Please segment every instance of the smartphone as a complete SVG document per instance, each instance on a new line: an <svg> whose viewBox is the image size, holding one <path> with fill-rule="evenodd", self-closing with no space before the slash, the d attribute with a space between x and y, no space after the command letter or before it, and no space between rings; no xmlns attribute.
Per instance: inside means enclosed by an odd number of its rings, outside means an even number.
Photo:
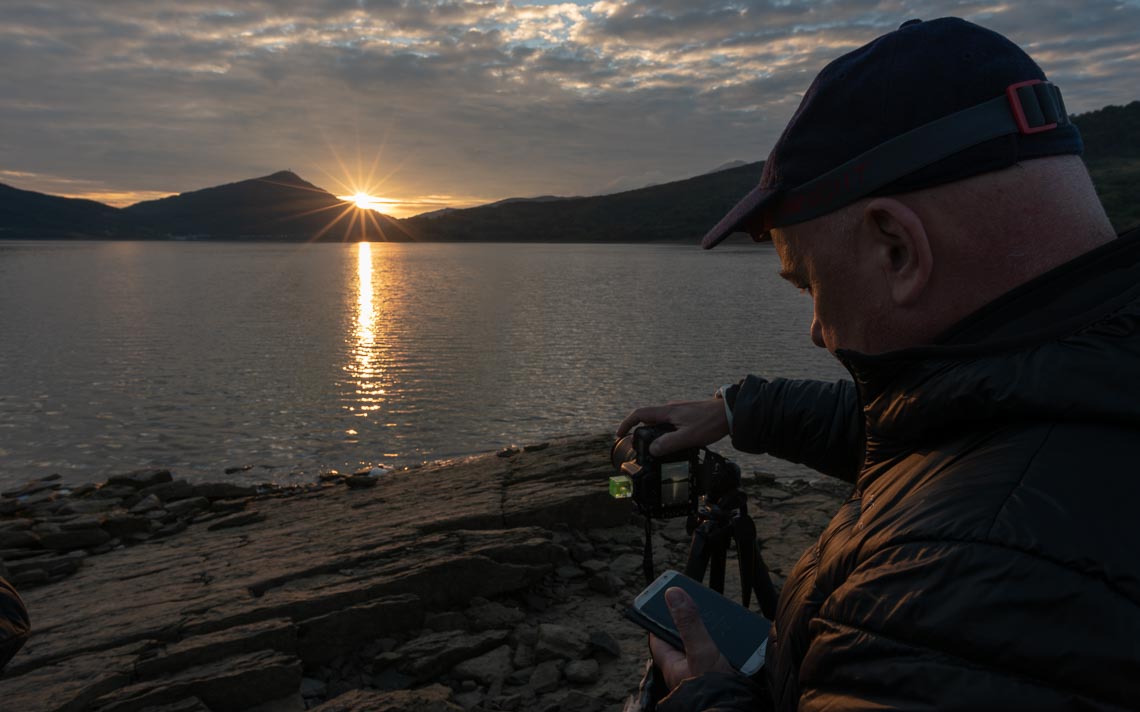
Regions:
<svg viewBox="0 0 1140 712"><path fill-rule="evenodd" d="M679 649L683 650L682 642L668 609L664 595L668 588L679 587L685 590L695 601L707 630L723 655L734 668L745 675L755 674L764 664L770 624L764 617L698 582L674 570L667 570L639 594L625 614L627 618Z"/></svg>

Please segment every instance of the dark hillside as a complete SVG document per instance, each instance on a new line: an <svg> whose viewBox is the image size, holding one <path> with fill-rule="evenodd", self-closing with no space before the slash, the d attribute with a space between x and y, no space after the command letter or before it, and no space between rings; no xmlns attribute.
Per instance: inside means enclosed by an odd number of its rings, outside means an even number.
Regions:
<svg viewBox="0 0 1140 712"><path fill-rule="evenodd" d="M1124 106L1111 106L1074 117L1085 143L1085 159L1101 199L1117 230L1121 231L1140 225L1140 101L1134 101Z"/></svg>
<svg viewBox="0 0 1140 712"><path fill-rule="evenodd" d="M610 195L552 201L515 201L455 211L432 217L417 216L402 221L415 239L438 241L624 242L657 241L692 241L702 235L746 192L758 184L763 164L758 162L680 181Z"/></svg>
<svg viewBox="0 0 1140 712"><path fill-rule="evenodd" d="M11 237L41 239L83 239L113 237L122 227L124 218L119 209L94 201L59 197L16 188L0 183L0 238Z"/></svg>
<svg viewBox="0 0 1140 712"><path fill-rule="evenodd" d="M134 221L160 233L172 236L231 239L264 239L341 241L361 239L361 213L369 212L377 224L366 220L366 233L369 239L399 239L400 229L391 218L373 211L361 211L289 171L282 171L270 175L132 205L124 210Z"/></svg>

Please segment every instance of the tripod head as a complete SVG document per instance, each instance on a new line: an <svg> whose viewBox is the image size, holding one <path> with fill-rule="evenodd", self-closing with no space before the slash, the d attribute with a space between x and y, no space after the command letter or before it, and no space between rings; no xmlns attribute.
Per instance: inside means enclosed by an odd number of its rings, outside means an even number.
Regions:
<svg viewBox="0 0 1140 712"><path fill-rule="evenodd" d="M695 514L687 522L687 529L693 537L684 573L697 581L703 581L706 570L709 570L709 587L723 594L727 553L730 541L735 542L743 606L748 607L754 591L763 613L771 620L774 616L777 596L767 568L760 553L760 544L755 525L747 510L747 494L735 486L721 491L719 497L705 496Z"/></svg>

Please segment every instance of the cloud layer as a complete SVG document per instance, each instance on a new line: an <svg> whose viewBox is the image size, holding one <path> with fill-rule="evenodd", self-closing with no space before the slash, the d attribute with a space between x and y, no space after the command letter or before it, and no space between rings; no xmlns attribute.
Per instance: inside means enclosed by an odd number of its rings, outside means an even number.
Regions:
<svg viewBox="0 0 1140 712"><path fill-rule="evenodd" d="M36 2L5 0L0 46L0 180L29 189L126 201L134 195L185 191L289 168L338 194L351 193L350 178L373 177L370 188L410 202L404 212L522 195L599 193L694 175L735 159L763 159L812 78L828 61L913 17L964 16L1003 33L1026 48L1064 90L1070 110L1078 113L1140 96L1140 1L1104 0L1025 2L847 0L839 3L786 0L601 0L597 2L410 2L398 0L255 0L246 2L125 0Z"/></svg>

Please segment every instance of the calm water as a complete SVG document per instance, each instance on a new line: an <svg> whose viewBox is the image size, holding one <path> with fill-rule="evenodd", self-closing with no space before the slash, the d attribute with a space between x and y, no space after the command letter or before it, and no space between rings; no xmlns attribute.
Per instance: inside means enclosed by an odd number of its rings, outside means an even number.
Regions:
<svg viewBox="0 0 1140 712"><path fill-rule="evenodd" d="M634 406L704 396L747 373L835 379L845 375L839 364L808 340L810 300L776 278L778 259L769 246L744 245L707 252L688 246L369 244L334 245L0 241L0 486L58 472L73 483L147 465L173 467L183 477L221 479L224 467L254 465L229 479L311 480L319 470L371 463L410 464L576 433L610 431ZM752 457L743 464L793 475L807 471Z"/></svg>

